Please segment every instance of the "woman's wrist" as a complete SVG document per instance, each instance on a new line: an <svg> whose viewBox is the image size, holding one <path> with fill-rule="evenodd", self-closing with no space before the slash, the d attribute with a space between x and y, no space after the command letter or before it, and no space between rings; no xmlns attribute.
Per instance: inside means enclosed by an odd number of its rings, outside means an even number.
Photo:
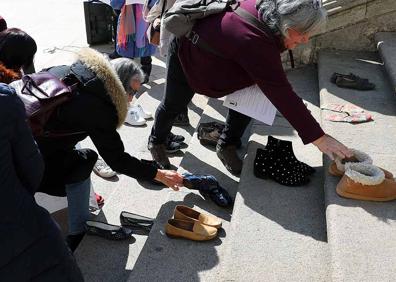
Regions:
<svg viewBox="0 0 396 282"><path fill-rule="evenodd" d="M318 147L322 143L325 138L326 134L323 134L323 135L312 142L312 144Z"/></svg>
<svg viewBox="0 0 396 282"><path fill-rule="evenodd" d="M154 178L156 181L161 181L163 177L161 176L163 176L163 172L159 169L158 169L156 174Z"/></svg>

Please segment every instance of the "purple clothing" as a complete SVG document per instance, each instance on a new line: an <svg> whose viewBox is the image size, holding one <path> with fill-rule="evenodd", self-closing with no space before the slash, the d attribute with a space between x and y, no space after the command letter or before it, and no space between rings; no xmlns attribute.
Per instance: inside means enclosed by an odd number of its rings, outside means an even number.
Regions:
<svg viewBox="0 0 396 282"><path fill-rule="evenodd" d="M188 82L195 92L216 98L221 97L247 87L257 84L272 103L283 115L297 131L304 144L310 143L323 136L324 132L305 106L301 98L296 95L289 82L283 69L280 55L284 48L280 38L271 36L249 24L232 11L213 15L201 20L195 25L194 30L208 45L223 55L224 59L195 46L184 37L181 41L179 52L179 57ZM255 5L256 0L248 0L241 3L241 7L256 16L258 15Z"/></svg>

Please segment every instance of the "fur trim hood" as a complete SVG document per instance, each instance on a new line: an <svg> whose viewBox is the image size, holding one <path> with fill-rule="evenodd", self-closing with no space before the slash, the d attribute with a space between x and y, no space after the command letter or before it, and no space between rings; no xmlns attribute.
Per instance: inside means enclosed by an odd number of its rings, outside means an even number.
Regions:
<svg viewBox="0 0 396 282"><path fill-rule="evenodd" d="M117 74L111 65L108 59L102 54L95 50L91 48L82 48L77 54L77 60L81 61L86 67L96 74L97 77L102 81L106 91L115 107L117 111L118 116L118 120L117 129L124 123L127 113L128 109L128 103L127 94L124 89L122 84Z"/></svg>
<svg viewBox="0 0 396 282"><path fill-rule="evenodd" d="M372 158L367 154L361 151L354 149L350 149L353 153L353 155L357 160L356 164L357 163L372 164L373 162ZM338 170L345 172L345 165L346 164L342 163L342 159L338 157L336 157L335 160L336 165Z"/></svg>
<svg viewBox="0 0 396 282"><path fill-rule="evenodd" d="M385 177L385 175L383 171L374 165L362 163L346 163L345 166L346 169L345 174L347 176L352 180L361 184L371 186L380 184L384 181Z"/></svg>

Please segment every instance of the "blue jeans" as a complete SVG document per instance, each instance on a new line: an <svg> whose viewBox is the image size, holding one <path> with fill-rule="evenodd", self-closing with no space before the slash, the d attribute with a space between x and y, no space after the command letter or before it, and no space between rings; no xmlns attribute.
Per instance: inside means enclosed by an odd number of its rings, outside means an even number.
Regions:
<svg viewBox="0 0 396 282"><path fill-rule="evenodd" d="M81 182L66 185L66 192L68 204L68 223L69 235L75 235L80 233L85 232L85 223L89 218L90 215L89 210L89 199L90 195L91 181L90 177L85 180Z"/></svg>

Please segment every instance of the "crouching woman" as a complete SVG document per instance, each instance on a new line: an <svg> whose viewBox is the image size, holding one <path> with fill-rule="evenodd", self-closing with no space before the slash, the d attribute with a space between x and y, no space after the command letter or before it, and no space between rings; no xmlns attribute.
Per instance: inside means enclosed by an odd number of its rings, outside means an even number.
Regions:
<svg viewBox="0 0 396 282"><path fill-rule="evenodd" d="M45 130L54 133L58 132L75 133L48 137L42 137L36 139L44 159L45 165L44 178L38 190L53 195L67 195L69 210L69 230L68 243L73 250L84 234L85 228L85 222L89 216L88 208L91 182L90 175L97 158L97 153L89 149L79 149L75 147L77 143L89 137L106 163L115 171L137 179L148 180L156 180L176 190L182 185L182 176L175 171L159 169L128 154L117 130L123 123L127 115L128 101L140 86L144 78L144 74L138 66L130 59L116 59L113 65L101 54L92 49L87 48L81 50L75 63L69 66L55 66L47 70L58 78L63 78L68 75L72 75L78 82L77 90L71 99L58 107L55 113L48 120Z"/></svg>

